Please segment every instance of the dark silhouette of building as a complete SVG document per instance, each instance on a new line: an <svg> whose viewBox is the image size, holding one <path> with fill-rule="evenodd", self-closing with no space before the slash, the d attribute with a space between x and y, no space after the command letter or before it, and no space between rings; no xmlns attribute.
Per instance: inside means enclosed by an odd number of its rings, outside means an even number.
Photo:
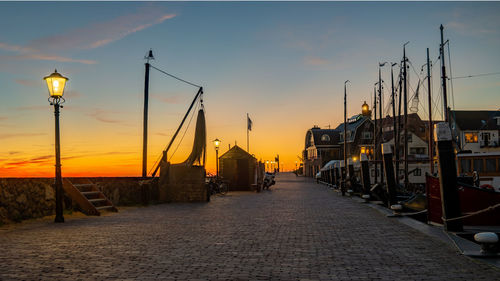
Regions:
<svg viewBox="0 0 500 281"><path fill-rule="evenodd" d="M252 190L252 185L257 184L257 176L258 166L257 159L237 145L235 145L222 155L219 157L220 175L228 184L229 191L244 190Z"/></svg>

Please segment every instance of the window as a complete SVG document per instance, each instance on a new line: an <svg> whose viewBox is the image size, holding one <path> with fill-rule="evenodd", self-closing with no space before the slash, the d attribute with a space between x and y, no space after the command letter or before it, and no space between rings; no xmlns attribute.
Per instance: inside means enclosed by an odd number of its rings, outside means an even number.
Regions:
<svg viewBox="0 0 500 281"><path fill-rule="evenodd" d="M425 152L425 148L421 147L414 147L410 148L410 150L409 154L426 154Z"/></svg>
<svg viewBox="0 0 500 281"><path fill-rule="evenodd" d="M329 142L330 141L330 137L326 134L323 134L321 137L321 141L325 142Z"/></svg>
<svg viewBox="0 0 500 281"><path fill-rule="evenodd" d="M370 131L363 131L362 135L362 139L372 139L372 132Z"/></svg>
<svg viewBox="0 0 500 281"><path fill-rule="evenodd" d="M496 163L497 159L493 158L489 158L485 159L486 164L485 169L486 172L495 172L496 170Z"/></svg>
<svg viewBox="0 0 500 281"><path fill-rule="evenodd" d="M474 170L478 172L482 172L484 171L483 166L483 159L474 159L473 162L474 166Z"/></svg>
<svg viewBox="0 0 500 281"><path fill-rule="evenodd" d="M460 162L461 169L461 173L467 173L471 172L471 160L469 159L461 159Z"/></svg>
<svg viewBox="0 0 500 281"><path fill-rule="evenodd" d="M342 131L340 134L340 141L344 141L344 135Z"/></svg>
<svg viewBox="0 0 500 281"><path fill-rule="evenodd" d="M413 174L415 175L413 176L421 176L422 174L422 170L419 168L417 168L415 169Z"/></svg>
<svg viewBox="0 0 500 281"><path fill-rule="evenodd" d="M478 141L478 135L476 131L476 133L470 132L466 133L465 134L465 142L468 143L477 143Z"/></svg>

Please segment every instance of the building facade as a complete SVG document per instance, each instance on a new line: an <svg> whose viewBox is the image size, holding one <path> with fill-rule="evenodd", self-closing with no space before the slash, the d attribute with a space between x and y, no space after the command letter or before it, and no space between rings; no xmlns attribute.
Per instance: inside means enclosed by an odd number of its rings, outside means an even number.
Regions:
<svg viewBox="0 0 500 281"><path fill-rule="evenodd" d="M500 151L500 141L499 137L500 127L500 111L476 111L454 110L450 110L450 120L451 126L459 151L466 151L474 153L489 152L496 152Z"/></svg>
<svg viewBox="0 0 500 281"><path fill-rule="evenodd" d="M303 163L303 173L305 176L312 177L319 171L321 167L331 160L340 159L341 156L339 142L339 133L337 130L327 129L322 129L317 126L315 126L306 132L305 145L302 155Z"/></svg>

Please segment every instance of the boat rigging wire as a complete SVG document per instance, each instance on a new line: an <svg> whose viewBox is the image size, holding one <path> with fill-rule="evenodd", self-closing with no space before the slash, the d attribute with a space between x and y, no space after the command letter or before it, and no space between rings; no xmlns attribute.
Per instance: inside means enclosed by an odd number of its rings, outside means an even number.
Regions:
<svg viewBox="0 0 500 281"><path fill-rule="evenodd" d="M453 79L451 63L450 45L449 39L448 41L447 39L448 45L447 43L448 53L448 60L450 76L450 80L449 78L451 89L451 93L453 109L455 109L454 96Z"/></svg>
<svg viewBox="0 0 500 281"><path fill-rule="evenodd" d="M487 73L471 75L456 77L450 78L450 80L453 80L467 78L472 78L486 76L500 75L500 72L495 72L491 73Z"/></svg>
<svg viewBox="0 0 500 281"><path fill-rule="evenodd" d="M178 77L160 69L150 64L150 67L164 74L180 81L195 87L200 88L202 87L193 83Z"/></svg>

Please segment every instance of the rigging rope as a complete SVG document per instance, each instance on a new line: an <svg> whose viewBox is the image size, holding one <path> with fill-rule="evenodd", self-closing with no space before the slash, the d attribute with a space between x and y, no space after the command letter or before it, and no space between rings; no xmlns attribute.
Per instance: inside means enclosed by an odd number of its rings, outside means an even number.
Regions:
<svg viewBox="0 0 500 281"><path fill-rule="evenodd" d="M451 93L453 109L455 109L454 98L453 78L452 73L451 60L450 47L450 43L448 39L448 45L447 43L448 51L448 62L449 66L450 78Z"/></svg>
<svg viewBox="0 0 500 281"><path fill-rule="evenodd" d="M457 77L449 78L453 80L459 79L468 78L469 78L485 76L500 75L500 72L496 72L492 73L487 73L471 75Z"/></svg>
<svg viewBox="0 0 500 281"><path fill-rule="evenodd" d="M162 73L171 77L180 81L188 84L198 88L201 88L201 86L197 85L186 80L180 78L174 75L168 73L150 64L151 68L152 68Z"/></svg>

